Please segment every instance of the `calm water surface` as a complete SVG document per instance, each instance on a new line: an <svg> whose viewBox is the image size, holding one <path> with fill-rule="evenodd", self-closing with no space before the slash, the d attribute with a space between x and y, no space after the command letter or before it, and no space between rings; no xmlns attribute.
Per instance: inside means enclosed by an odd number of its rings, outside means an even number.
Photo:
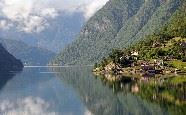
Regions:
<svg viewBox="0 0 186 115"><path fill-rule="evenodd" d="M26 68L21 72L14 75L12 74L0 74L0 115L164 115L173 114L171 115L184 114L185 112L185 105L178 106L165 102L162 105L161 101L154 101L144 96L139 95L128 90L131 85L124 85L122 91L116 92L118 85L109 85L101 79L96 77L92 75L90 67L86 67L56 68L50 68L39 67L35 68ZM135 90L140 90L135 84L133 88L135 92ZM184 94L183 94L181 99L185 100Z"/></svg>

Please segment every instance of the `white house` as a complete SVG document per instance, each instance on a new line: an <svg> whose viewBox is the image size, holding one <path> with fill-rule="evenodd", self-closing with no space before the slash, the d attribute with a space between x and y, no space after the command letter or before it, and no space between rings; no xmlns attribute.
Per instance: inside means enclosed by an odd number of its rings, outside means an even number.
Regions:
<svg viewBox="0 0 186 115"><path fill-rule="evenodd" d="M138 56L139 54L140 53L136 51L132 51L131 54L133 56Z"/></svg>

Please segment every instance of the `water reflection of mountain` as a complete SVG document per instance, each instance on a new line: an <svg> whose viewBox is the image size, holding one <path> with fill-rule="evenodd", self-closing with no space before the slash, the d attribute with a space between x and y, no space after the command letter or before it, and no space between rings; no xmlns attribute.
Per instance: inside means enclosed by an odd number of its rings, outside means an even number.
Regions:
<svg viewBox="0 0 186 115"><path fill-rule="evenodd" d="M60 80L73 87L79 95L82 101L89 110L92 113L96 115L129 115L127 114L134 115L138 114L141 115L161 115L175 113L176 110L175 110L171 108L167 108L168 106L165 108L161 106L157 103L154 103L145 99L143 99L139 96L129 92L113 93L113 90L105 85L103 83L100 79L96 79L92 74L91 72L91 68L63 68L59 69L60 68L52 70L60 72L58 75Z"/></svg>
<svg viewBox="0 0 186 115"><path fill-rule="evenodd" d="M61 81L59 81L58 77L55 77L55 74L48 72L48 68L24 68L23 72L20 73L15 76L10 78L9 80L7 79L2 86L3 86L0 90L0 115L3 115L1 109L2 106L6 105L7 102L10 103L3 112L8 114L15 110L15 112L18 112L20 108L20 110L26 113L35 108L41 105L45 105L43 102L47 104L46 105L46 109L45 106L37 109L43 109L41 110L45 113L39 114L27 114L30 115L66 115L70 114L75 115L82 115L84 112L84 107L79 99L74 92L72 88L65 87ZM58 114L45 114L47 111L51 112L60 113ZM24 114L19 114L13 113L10 115L22 115ZM24 104L25 100L27 102L25 106ZM13 104L15 106L10 106Z"/></svg>
<svg viewBox="0 0 186 115"><path fill-rule="evenodd" d="M0 90L5 86L7 82L15 76L15 73L0 73Z"/></svg>
<svg viewBox="0 0 186 115"><path fill-rule="evenodd" d="M83 102L87 107L93 114L102 115L114 115L114 113L122 113L122 111L120 103L119 103L117 98L115 98L114 94L107 87L103 87L102 82L98 79L94 79L92 75L89 73L90 69L84 68L86 69L80 68L62 68L59 70L54 70L56 71L60 71L60 73L58 75L60 80L64 82L68 85L72 86L77 92L80 96L80 97Z"/></svg>

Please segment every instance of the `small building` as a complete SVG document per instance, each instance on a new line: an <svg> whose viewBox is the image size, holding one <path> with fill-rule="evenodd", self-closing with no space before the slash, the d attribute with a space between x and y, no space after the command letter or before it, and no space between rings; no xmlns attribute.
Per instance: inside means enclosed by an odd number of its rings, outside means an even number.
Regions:
<svg viewBox="0 0 186 115"><path fill-rule="evenodd" d="M133 51L132 50L131 55L134 60L138 60L139 52L137 51Z"/></svg>
<svg viewBox="0 0 186 115"><path fill-rule="evenodd" d="M132 51L131 54L133 56L139 56L139 52L137 51Z"/></svg>

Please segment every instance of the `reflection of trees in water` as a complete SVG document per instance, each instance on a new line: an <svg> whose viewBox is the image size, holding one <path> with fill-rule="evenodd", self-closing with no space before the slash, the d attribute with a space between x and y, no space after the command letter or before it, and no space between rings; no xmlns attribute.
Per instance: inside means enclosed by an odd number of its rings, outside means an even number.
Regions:
<svg viewBox="0 0 186 115"><path fill-rule="evenodd" d="M122 110L122 106L117 98L115 98L115 95L110 91L108 87L104 87L99 79L95 79L90 72L91 69L87 68L63 68L60 70L54 70L60 72L60 74L58 74L59 77L62 81L71 86L75 89L80 96L81 99L86 106L93 114L100 115L113 115L116 113L118 113L118 115L122 115L123 111Z"/></svg>
<svg viewBox="0 0 186 115"><path fill-rule="evenodd" d="M125 77L124 76L123 81L117 82L109 82L109 81L104 79L104 76L100 76L104 84L105 84L111 88L112 88L114 92L118 94L118 95L123 94L127 95L132 93L141 99L142 99L145 101L143 102L155 104L164 109L164 113L176 115L184 115L186 112L186 108L185 110L186 104L186 84L185 82L181 82L177 84L172 84L169 79L165 80L164 82L151 79L150 79L147 81L142 81L129 77ZM122 95L121 97L121 101L123 99ZM148 105L146 108L148 108L150 109ZM127 101L126 99L125 102Z"/></svg>
<svg viewBox="0 0 186 115"><path fill-rule="evenodd" d="M148 101L149 102L158 103L160 106L165 108L169 114L176 115L184 115L186 112L186 96L185 98L186 92L186 84L184 83L180 83L182 84L173 85L169 84L161 85L156 84L158 85L141 84L140 86L140 90L141 90L138 94L141 98Z"/></svg>
<svg viewBox="0 0 186 115"><path fill-rule="evenodd" d="M76 68L64 68L58 69L60 68L56 68L52 71L61 72L58 75L60 79L68 85L72 86L77 92L79 94L82 101L85 105L93 114L98 115L115 115L132 114L130 115L141 114L146 115L153 114L157 114L161 115L162 114L166 114L169 108L165 108L161 107L158 103L154 103L145 99L142 99L139 95L134 92L138 92L138 84L133 83L133 86L129 83L123 84L124 85L119 84L115 84L113 85L110 83L105 82L103 83L101 79L94 77L91 72L91 68L84 68L78 67ZM120 92L117 92L117 88L118 89L122 90L119 88L121 87L125 88ZM131 89L133 89L133 93L132 94Z"/></svg>

